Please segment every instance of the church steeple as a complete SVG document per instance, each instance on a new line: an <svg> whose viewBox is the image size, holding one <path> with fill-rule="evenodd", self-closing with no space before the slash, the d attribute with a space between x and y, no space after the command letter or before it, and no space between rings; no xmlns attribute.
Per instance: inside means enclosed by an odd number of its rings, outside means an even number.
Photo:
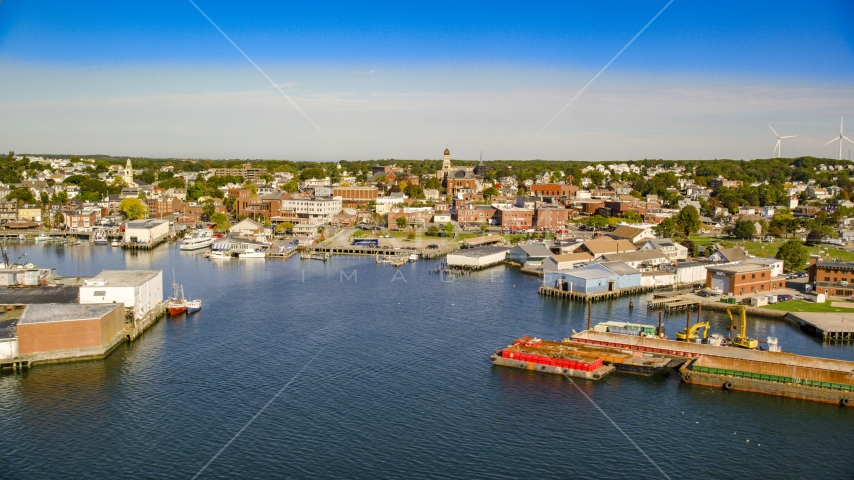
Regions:
<svg viewBox="0 0 854 480"><path fill-rule="evenodd" d="M129 187L134 186L133 174L133 170L131 161L128 157L126 164L123 174L123 182Z"/></svg>

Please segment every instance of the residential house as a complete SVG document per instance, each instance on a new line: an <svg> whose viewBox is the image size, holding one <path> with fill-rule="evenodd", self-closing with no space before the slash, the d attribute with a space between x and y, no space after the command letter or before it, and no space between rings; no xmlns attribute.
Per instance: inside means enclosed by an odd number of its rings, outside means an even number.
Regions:
<svg viewBox="0 0 854 480"><path fill-rule="evenodd" d="M732 247L734 248L719 249L709 257L709 262L724 263L732 263L741 262L749 258L746 252L740 247Z"/></svg>
<svg viewBox="0 0 854 480"><path fill-rule="evenodd" d="M622 225L613 230L615 231L606 234L610 237L617 240L627 240L633 244L637 243L645 239L652 239L656 237L651 227L647 226L642 226L638 227L634 226Z"/></svg>
<svg viewBox="0 0 854 480"><path fill-rule="evenodd" d="M689 255L688 248L670 239L655 239L645 239L638 242L639 250L643 251L656 250L661 251L671 262L679 260L683 260L687 259Z"/></svg>
<svg viewBox="0 0 854 480"><path fill-rule="evenodd" d="M606 254L611 253L633 252L637 250L633 244L627 240L616 240L605 237L586 241L575 251L586 251L594 256L595 260Z"/></svg>

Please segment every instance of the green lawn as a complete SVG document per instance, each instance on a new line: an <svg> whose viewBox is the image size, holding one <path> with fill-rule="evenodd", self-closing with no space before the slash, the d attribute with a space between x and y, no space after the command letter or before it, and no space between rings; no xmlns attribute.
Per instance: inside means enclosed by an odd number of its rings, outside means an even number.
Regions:
<svg viewBox="0 0 854 480"><path fill-rule="evenodd" d="M692 236L688 238L697 246L708 246L713 242L717 242L723 240L717 237L705 236Z"/></svg>
<svg viewBox="0 0 854 480"><path fill-rule="evenodd" d="M363 237L371 235L370 234L370 232L365 230L356 230L353 234L354 239L355 238L359 238Z"/></svg>
<svg viewBox="0 0 854 480"><path fill-rule="evenodd" d="M854 312L854 308L849 309L845 308L833 307L830 302L822 303L816 303L803 300L792 300L762 307L767 309L774 310L792 312L814 312L825 313L846 312L850 313ZM854 307L854 303L852 303L852 307Z"/></svg>
<svg viewBox="0 0 854 480"><path fill-rule="evenodd" d="M695 237L699 239L709 239L710 242L719 242L723 248L729 248L737 246L741 246L745 248L749 254L762 258L775 256L779 247L788 239L776 239L771 242L759 242L740 240L731 238ZM854 253L838 248L832 248L821 246L807 246L810 255L818 255L819 251L823 251L822 256L824 260L854 261Z"/></svg>

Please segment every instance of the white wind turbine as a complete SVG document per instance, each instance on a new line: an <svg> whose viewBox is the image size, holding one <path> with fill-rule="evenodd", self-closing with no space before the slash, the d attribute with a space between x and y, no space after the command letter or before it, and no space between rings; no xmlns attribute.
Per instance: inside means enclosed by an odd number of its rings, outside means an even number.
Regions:
<svg viewBox="0 0 854 480"><path fill-rule="evenodd" d="M836 137L825 144L825 146L835 141L839 140L839 160L842 160L842 139L846 140L854 144L854 141L844 136L843 131L843 117L841 117L840 124L840 133L838 137Z"/></svg>
<svg viewBox="0 0 854 480"><path fill-rule="evenodd" d="M777 138L777 142L773 152L778 152L778 158L782 157L781 156L781 140L787 138L792 138L797 137L797 135L789 136L779 136L775 130L769 124L769 128L770 128Z"/></svg>

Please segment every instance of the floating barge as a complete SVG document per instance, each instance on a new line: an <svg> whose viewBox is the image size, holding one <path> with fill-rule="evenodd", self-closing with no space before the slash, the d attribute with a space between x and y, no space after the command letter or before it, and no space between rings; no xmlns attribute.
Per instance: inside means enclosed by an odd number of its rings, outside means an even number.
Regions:
<svg viewBox="0 0 854 480"><path fill-rule="evenodd" d="M515 340L512 345L497 351L491 358L493 364L594 380L599 380L614 370L641 375L651 375L662 371L672 365L672 359L656 355L622 351L611 348L596 347L570 341L555 342L525 336Z"/></svg>
<svg viewBox="0 0 854 480"><path fill-rule="evenodd" d="M843 371L822 369L809 366L810 357L800 357L804 362L805 366L786 365L743 359L701 356L682 366L679 371L683 381L690 384L767 394L837 404L844 406L854 406L854 370ZM854 362L849 362L850 366L854 366Z"/></svg>

